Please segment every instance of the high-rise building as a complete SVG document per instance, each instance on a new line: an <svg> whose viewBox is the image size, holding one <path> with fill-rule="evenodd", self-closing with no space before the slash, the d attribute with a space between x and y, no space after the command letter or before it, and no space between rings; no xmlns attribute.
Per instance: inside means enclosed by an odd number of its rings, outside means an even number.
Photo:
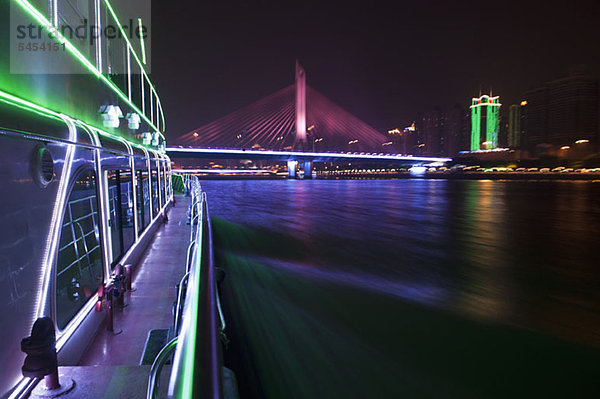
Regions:
<svg viewBox="0 0 600 399"><path fill-rule="evenodd" d="M525 123L527 101L523 101L519 104L512 104L509 108L508 129L507 146L514 149L519 148L525 145L524 141Z"/></svg>
<svg viewBox="0 0 600 399"><path fill-rule="evenodd" d="M474 151L482 149L491 149L498 147L498 139L500 116L499 112L501 105L499 101L499 96L491 97L493 96L484 95L480 97L472 99L471 110L471 139L470 150Z"/></svg>
<svg viewBox="0 0 600 399"><path fill-rule="evenodd" d="M527 113L525 127L525 131L528 147L532 149L541 144L548 144L558 147L571 145L577 141L587 140L598 145L598 123L599 119L598 110L598 80L586 74L584 68L571 69L568 77L563 78L548 82L540 87L527 91L524 95Z"/></svg>
<svg viewBox="0 0 600 399"><path fill-rule="evenodd" d="M388 130L387 135L388 139L388 143L391 143L391 150L405 154L416 152L420 143L420 136L414 122L411 125L402 129L397 128Z"/></svg>
<svg viewBox="0 0 600 399"><path fill-rule="evenodd" d="M468 111L458 105L456 105L449 110L444 112L445 116L445 124L443 134L446 138L444 142L445 146L444 151L444 155L451 156L455 155L460 151L469 149L469 116Z"/></svg>
<svg viewBox="0 0 600 399"><path fill-rule="evenodd" d="M465 108L456 105L448 110L443 110L436 108L422 114L417 127L423 143L418 143L420 148L422 148L422 153L434 156L454 156L460 151L469 149L469 130L470 126L469 113Z"/></svg>
<svg viewBox="0 0 600 399"><path fill-rule="evenodd" d="M421 119L421 123L418 129L421 131L424 143L424 153L433 156L442 154L443 152L445 142L444 131L445 119L444 114L438 107L436 109L426 112Z"/></svg>

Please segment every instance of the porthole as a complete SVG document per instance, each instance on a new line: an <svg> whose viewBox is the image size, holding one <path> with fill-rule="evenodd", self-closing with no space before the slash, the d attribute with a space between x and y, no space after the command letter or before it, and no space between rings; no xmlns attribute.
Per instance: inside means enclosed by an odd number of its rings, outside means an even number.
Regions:
<svg viewBox="0 0 600 399"><path fill-rule="evenodd" d="M31 171L33 179L40 187L45 188L53 181L54 175L54 161L51 152L45 147L37 145L33 152L31 164Z"/></svg>

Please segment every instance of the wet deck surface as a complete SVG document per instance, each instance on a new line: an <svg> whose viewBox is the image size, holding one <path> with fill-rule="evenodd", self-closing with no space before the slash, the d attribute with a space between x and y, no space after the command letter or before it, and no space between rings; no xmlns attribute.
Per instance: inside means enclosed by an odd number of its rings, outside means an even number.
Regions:
<svg viewBox="0 0 600 399"><path fill-rule="evenodd" d="M114 332L123 331L119 334L107 331L104 324L79 363L80 366L136 366L140 364L149 332L154 329L168 329L173 323L172 307L176 297L176 286L185 272L185 258L189 241L190 227L186 222L190 198L177 196L177 202L168 212L169 221L158 228L156 235L135 269L133 281L133 292L127 292L125 296L126 308L114 310Z"/></svg>

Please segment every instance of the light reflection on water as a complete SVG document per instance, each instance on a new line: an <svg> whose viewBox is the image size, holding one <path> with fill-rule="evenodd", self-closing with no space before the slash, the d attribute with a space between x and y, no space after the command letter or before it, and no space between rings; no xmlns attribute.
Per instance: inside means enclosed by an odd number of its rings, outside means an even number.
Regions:
<svg viewBox="0 0 600 399"><path fill-rule="evenodd" d="M288 234L303 242L309 250L310 266L322 273L326 271L348 273L359 272L359 276L383 279L402 286L429 287L440 296L434 305L454 311L536 329L542 329L599 347L600 307L600 261L596 247L600 228L600 184L585 182L529 182L414 180L205 181L202 187L207 191L211 215L254 228L260 228Z"/></svg>
<svg viewBox="0 0 600 399"><path fill-rule="evenodd" d="M271 398L459 397L464 398L549 397L600 397L597 381L600 374L600 275L597 243L600 231L600 183L413 180L241 181L204 181L215 229L217 260L227 271L223 294L231 347L225 359L238 375L242 397Z"/></svg>

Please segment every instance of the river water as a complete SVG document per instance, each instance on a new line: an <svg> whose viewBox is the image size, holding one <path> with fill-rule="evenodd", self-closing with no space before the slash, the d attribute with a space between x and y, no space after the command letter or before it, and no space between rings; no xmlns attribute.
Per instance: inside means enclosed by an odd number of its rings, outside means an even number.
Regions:
<svg viewBox="0 0 600 399"><path fill-rule="evenodd" d="M387 397L600 397L600 182L550 181L459 181L413 180L325 180L203 181L215 230L218 264L228 272L222 288L231 343L225 357L238 376L241 396L254 398Z"/></svg>

